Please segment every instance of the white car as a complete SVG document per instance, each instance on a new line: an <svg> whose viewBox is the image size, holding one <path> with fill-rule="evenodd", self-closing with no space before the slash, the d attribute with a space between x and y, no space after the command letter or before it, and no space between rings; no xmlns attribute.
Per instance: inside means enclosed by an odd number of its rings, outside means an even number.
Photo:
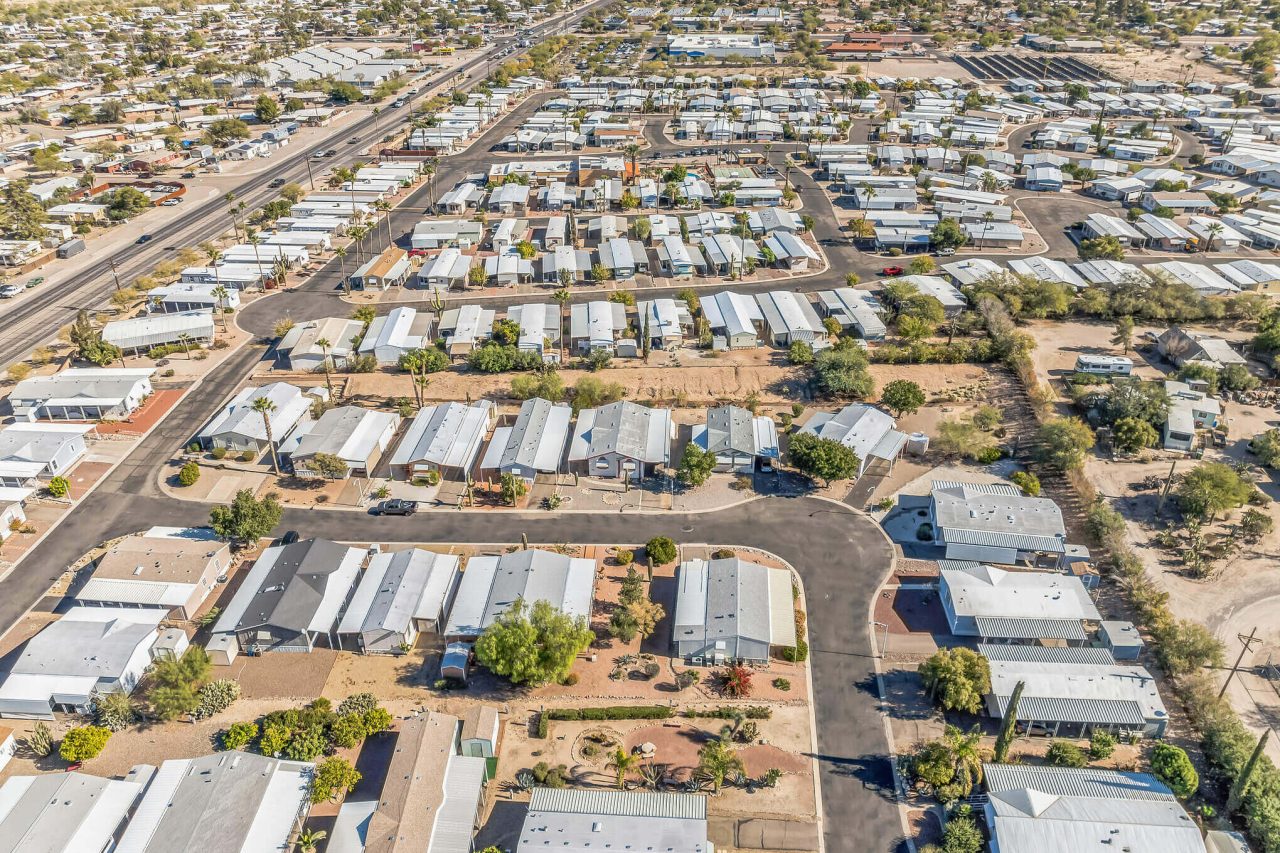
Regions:
<svg viewBox="0 0 1280 853"><path fill-rule="evenodd" d="M945 248L941 248L937 250L937 256L954 256L956 253L956 248L947 247Z"/></svg>
<svg viewBox="0 0 1280 853"><path fill-rule="evenodd" d="M23 288L17 285L7 285L0 288L0 298L6 299L15 297L23 292Z"/></svg>

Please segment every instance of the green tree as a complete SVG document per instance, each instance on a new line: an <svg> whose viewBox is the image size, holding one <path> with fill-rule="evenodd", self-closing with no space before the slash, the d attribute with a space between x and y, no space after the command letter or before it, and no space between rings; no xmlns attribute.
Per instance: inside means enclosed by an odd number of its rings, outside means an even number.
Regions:
<svg viewBox="0 0 1280 853"><path fill-rule="evenodd" d="M972 816L969 805L961 805L948 820L943 830L941 853L981 853L984 846L983 834Z"/></svg>
<svg viewBox="0 0 1280 853"><path fill-rule="evenodd" d="M1199 786L1198 774L1185 751L1178 747L1161 741L1155 745L1151 753L1150 761L1153 774L1168 786L1178 798L1187 799L1195 794Z"/></svg>
<svg viewBox="0 0 1280 853"><path fill-rule="evenodd" d="M625 788L626 777L639 765L639 756L618 746L610 758L609 766L615 770L615 786L620 790Z"/></svg>
<svg viewBox="0 0 1280 853"><path fill-rule="evenodd" d="M1280 467L1280 429L1271 429L1254 437L1250 442L1249 447L1262 465L1272 468Z"/></svg>
<svg viewBox="0 0 1280 853"><path fill-rule="evenodd" d="M166 657L156 662L150 673L150 684L146 696L153 715L162 720L172 720L194 711L199 704L198 688L208 677L210 670L210 660L201 646L191 646L180 658Z"/></svg>
<svg viewBox="0 0 1280 853"><path fill-rule="evenodd" d="M222 745L225 750L243 750L259 735L259 729L257 722L234 722L222 736Z"/></svg>
<svg viewBox="0 0 1280 853"><path fill-rule="evenodd" d="M814 360L814 351L812 345L805 341L798 340L791 342L788 351L788 361L794 365L803 366L811 364Z"/></svg>
<svg viewBox="0 0 1280 853"><path fill-rule="evenodd" d="M412 349L401 354L398 364L399 368L409 373L411 377L418 407L423 405L423 392L428 383L428 374L444 371L449 367L449 358L443 351L434 347L425 349Z"/></svg>
<svg viewBox="0 0 1280 853"><path fill-rule="evenodd" d="M281 114L281 109L279 104L269 94L260 94L255 103L254 113L259 122L270 123L276 121Z"/></svg>
<svg viewBox="0 0 1280 853"><path fill-rule="evenodd" d="M924 404L926 399L923 389L913 381L900 379L891 381L887 383L881 393L881 404L890 409L896 417L914 413Z"/></svg>
<svg viewBox="0 0 1280 853"><path fill-rule="evenodd" d="M1115 422L1113 426L1113 442L1118 449L1128 452L1133 452L1143 448L1154 447L1160 436L1155 428L1148 421L1133 417L1125 417Z"/></svg>
<svg viewBox="0 0 1280 853"><path fill-rule="evenodd" d="M77 353L77 357L101 367L123 358L120 349L114 345L103 341L101 332L95 327L87 311L82 309L78 313L69 330L69 338Z"/></svg>
<svg viewBox="0 0 1280 853"><path fill-rule="evenodd" d="M940 249L957 249L963 247L968 242L968 237L957 221L953 219L943 217L934 227L930 235L930 239L933 246Z"/></svg>
<svg viewBox="0 0 1280 853"><path fill-rule="evenodd" d="M815 434L802 432L792 438L789 448L789 458L792 465L805 474L822 479L825 485L837 480L853 478L857 476L861 467L861 460L852 449L838 441L819 437Z"/></svg>
<svg viewBox="0 0 1280 853"><path fill-rule="evenodd" d="M328 94L335 102L346 104L353 103L362 100L363 96L359 88L350 83L334 81L328 85Z"/></svg>
<svg viewBox="0 0 1280 853"><path fill-rule="evenodd" d="M985 696L991 690L990 669L987 660L976 652L962 647L941 649L923 663L919 670L929 696L945 710L953 710L976 713L981 709Z"/></svg>
<svg viewBox="0 0 1280 853"><path fill-rule="evenodd" d="M1274 525L1273 519L1265 512L1249 507L1241 516L1238 526L1241 535L1247 542L1255 542L1264 536L1272 532Z"/></svg>
<svg viewBox="0 0 1280 853"><path fill-rule="evenodd" d="M59 476L54 476L47 485L46 489L50 495L55 498L65 498L69 493L70 489L69 482L65 477Z"/></svg>
<svg viewBox="0 0 1280 853"><path fill-rule="evenodd" d="M49 219L44 208L36 197L29 192L30 182L25 180L13 180L0 189L0 232L10 239L23 240L39 240L45 237L44 223Z"/></svg>
<svg viewBox="0 0 1280 853"><path fill-rule="evenodd" d="M340 457L334 454L322 452L317 452L306 462L306 469L321 478L332 480L342 479L347 476L349 468L346 462Z"/></svg>
<svg viewBox="0 0 1280 853"><path fill-rule="evenodd" d="M718 792L727 778L744 771L745 766L741 758L730 742L724 738L715 738L702 746L698 752L699 762L697 768L697 774L711 782L714 790Z"/></svg>
<svg viewBox="0 0 1280 853"><path fill-rule="evenodd" d="M868 358L859 348L837 346L818 353L813 364L815 383L819 391L831 396L864 399L871 397L875 391L875 383L868 370Z"/></svg>
<svg viewBox="0 0 1280 853"><path fill-rule="evenodd" d="M71 762L80 762L89 760L98 756L105 747L111 735L111 731L104 727L88 725L70 729L64 736L59 746L59 754L64 761Z"/></svg>
<svg viewBox="0 0 1280 853"><path fill-rule="evenodd" d="M225 146L237 140L248 139L251 135L248 125L240 119L225 118L215 120L206 126L204 136L207 143L216 146Z"/></svg>
<svg viewBox="0 0 1280 853"><path fill-rule="evenodd" d="M1010 748L1017 735L1016 728L1016 720L1019 703L1025 684L1022 680L1016 684L1004 713L995 743L994 752L994 762L1003 764L1007 759Z"/></svg>
<svg viewBox="0 0 1280 853"><path fill-rule="evenodd" d="M345 758L331 757L319 763L314 772L310 797L311 804L317 804L338 799L353 789L362 780L362 775Z"/></svg>
<svg viewBox="0 0 1280 853"><path fill-rule="evenodd" d="M1224 463L1206 462L1199 465L1185 476L1177 491L1179 503L1184 512L1212 520L1218 513L1244 505L1255 492L1255 487L1249 480L1234 468Z"/></svg>
<svg viewBox="0 0 1280 853"><path fill-rule="evenodd" d="M269 493L261 499L255 498L252 490L244 489L238 491L230 505L213 507L210 514L210 526L222 538L232 542L238 548L248 547L256 543L258 539L269 536L279 523L282 515L282 507L274 493Z"/></svg>
<svg viewBox="0 0 1280 853"><path fill-rule="evenodd" d="M1255 775L1261 759L1264 754L1270 733L1270 728L1266 728L1244 765L1235 778L1230 789L1227 804L1228 815L1238 813Z"/></svg>
<svg viewBox="0 0 1280 853"><path fill-rule="evenodd" d="M1133 317L1125 315L1117 318L1115 324L1115 331L1110 342L1114 345L1123 347L1123 352L1127 355L1132 344L1132 338L1134 330L1134 322Z"/></svg>
<svg viewBox="0 0 1280 853"><path fill-rule="evenodd" d="M675 542L667 537L657 536L650 539L645 545L645 553L647 561L655 567L666 565L675 561L678 556L678 550Z"/></svg>
<svg viewBox="0 0 1280 853"><path fill-rule="evenodd" d="M570 670L576 657L588 647L595 637L584 617L572 617L551 607L545 600L536 601L530 609L519 597L511 607L483 632L474 646L478 661L496 674L505 677L514 684L539 685L561 680Z"/></svg>
<svg viewBox="0 0 1280 853"><path fill-rule="evenodd" d="M1224 651L1221 643L1205 626L1190 620L1178 620L1162 627L1159 633L1159 642L1157 654L1161 664L1170 675L1177 677L1189 675L1208 667L1220 667L1224 665Z"/></svg>
<svg viewBox="0 0 1280 853"><path fill-rule="evenodd" d="M1124 247L1115 236L1105 236L1081 240L1079 247L1080 258L1087 260L1093 260L1097 259L1119 261L1123 261L1125 257Z"/></svg>
<svg viewBox="0 0 1280 853"><path fill-rule="evenodd" d="M625 395L625 389L618 383L607 383L594 376L583 376L576 383L570 396L570 400L575 414L585 409L596 408L622 399Z"/></svg>
<svg viewBox="0 0 1280 853"><path fill-rule="evenodd" d="M973 789L982 779L981 728L976 726L966 732L953 725L947 725L941 737L923 744L904 760L904 773L912 782L913 786L923 786L945 803L969 796Z"/></svg>
<svg viewBox="0 0 1280 853"><path fill-rule="evenodd" d="M684 486L695 487L703 485L710 477L716 465L715 454L704 450L691 440L685 447L677 471L677 478Z"/></svg>
<svg viewBox="0 0 1280 853"><path fill-rule="evenodd" d="M1080 418L1053 418L1045 422L1037 431L1037 438L1039 445L1036 450L1036 458L1043 464L1056 470L1065 471L1077 468L1083 464L1086 454L1094 445L1094 433Z"/></svg>

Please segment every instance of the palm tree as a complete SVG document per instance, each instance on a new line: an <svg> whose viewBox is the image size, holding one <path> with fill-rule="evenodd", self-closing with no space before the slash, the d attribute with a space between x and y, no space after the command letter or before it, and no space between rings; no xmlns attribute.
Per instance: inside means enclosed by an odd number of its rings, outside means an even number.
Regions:
<svg viewBox="0 0 1280 853"><path fill-rule="evenodd" d="M981 735L980 726L976 725L966 733L956 727L948 725L943 736L950 748L955 761L956 773L953 783L959 786L962 797L967 797L974 787L982 781L983 775L982 765L983 759L980 743Z"/></svg>
<svg viewBox="0 0 1280 853"><path fill-rule="evenodd" d="M1204 251L1206 253L1211 252L1215 238L1221 235L1224 230L1223 224L1215 221L1207 227L1208 235Z"/></svg>
<svg viewBox="0 0 1280 853"><path fill-rule="evenodd" d="M313 830L304 828L295 843L299 849L299 853L316 853L318 846L318 842L326 838L328 833L324 830Z"/></svg>
<svg viewBox="0 0 1280 853"><path fill-rule="evenodd" d="M217 300L218 313L222 315L223 326L225 331L227 327L226 315L224 310L228 307L229 292L221 284L217 284L210 294Z"/></svg>
<svg viewBox="0 0 1280 853"><path fill-rule="evenodd" d="M553 292L552 297L559 307L559 325L561 349L561 357L563 362L564 356L563 350L565 345L564 324L564 310L566 305L571 301L572 297L570 291L563 287ZM568 270L563 270L562 273L568 273Z"/></svg>
<svg viewBox="0 0 1280 853"><path fill-rule="evenodd" d="M229 192L225 194L224 199L228 205L228 211L233 223L233 228L235 232L237 241L239 238L239 225L237 217L237 208L234 204L237 197L234 192Z"/></svg>
<svg viewBox="0 0 1280 853"><path fill-rule="evenodd" d="M982 234L984 244L983 248L985 248L985 241L991 223L994 219L994 213L989 210L983 214L982 219L984 225Z"/></svg>
<svg viewBox="0 0 1280 853"><path fill-rule="evenodd" d="M629 158L631 166L631 184L634 185L638 179L637 160L638 153L641 150L639 145L635 143L629 143L623 147L624 154Z"/></svg>
<svg viewBox="0 0 1280 853"><path fill-rule="evenodd" d="M386 230L388 245L393 245L394 243L392 236L390 218L391 220L390 212L392 205L387 201L383 199L378 199L375 203L375 208L380 212L384 213L384 222Z"/></svg>
<svg viewBox="0 0 1280 853"><path fill-rule="evenodd" d="M262 266L259 247L263 241L256 229L250 228L246 228L246 240L254 249L255 261L261 275L261 266Z"/></svg>
<svg viewBox="0 0 1280 853"><path fill-rule="evenodd" d="M345 260L347 253L346 247L339 246L334 249L334 254L339 260L343 286L345 294L350 295L350 283L346 273Z"/></svg>
<svg viewBox="0 0 1280 853"><path fill-rule="evenodd" d="M190 335L185 333L181 333L177 337L178 342L182 345L185 355L190 359L190 351L189 347L192 339Z"/></svg>
<svg viewBox="0 0 1280 853"><path fill-rule="evenodd" d="M271 453L273 473L278 476L280 472L278 462L276 447L274 443L270 416L277 408L276 404L266 396L255 399L251 405L252 409L260 414L263 421L266 439Z"/></svg>
<svg viewBox="0 0 1280 853"><path fill-rule="evenodd" d="M315 343L322 351L323 358L322 363L325 375L326 386L330 399L332 399L333 393L331 377L332 366L329 353L332 343L326 338L319 338Z"/></svg>
<svg viewBox="0 0 1280 853"><path fill-rule="evenodd" d="M875 187L867 182L863 182L859 187L862 191L865 200L862 211L862 220L865 224L871 201L876 197L877 193Z"/></svg>
<svg viewBox="0 0 1280 853"><path fill-rule="evenodd" d="M627 775L639 765L639 756L626 751L619 746L615 751L609 764L615 771L616 786L620 789L624 788Z"/></svg>

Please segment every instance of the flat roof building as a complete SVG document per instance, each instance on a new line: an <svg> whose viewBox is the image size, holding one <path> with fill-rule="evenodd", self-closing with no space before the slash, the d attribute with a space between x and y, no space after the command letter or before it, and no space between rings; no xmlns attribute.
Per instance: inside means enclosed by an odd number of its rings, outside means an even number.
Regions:
<svg viewBox="0 0 1280 853"><path fill-rule="evenodd" d="M791 575L786 569L768 567L734 557L714 560L692 560L680 564L677 575L677 596L673 626L673 655L695 664L718 665L735 660L768 662L772 650L795 646L797 640Z"/></svg>
<svg viewBox="0 0 1280 853"><path fill-rule="evenodd" d="M76 772L33 776L13 776L0 787L0 853L103 853L112 849L118 832L142 787L139 782L108 779Z"/></svg>
<svg viewBox="0 0 1280 853"><path fill-rule="evenodd" d="M448 638L476 638L519 598L529 606L544 600L555 609L577 618L589 619L594 595L596 561L535 549L530 549L496 556L486 555L471 557L468 562L445 629Z"/></svg>
<svg viewBox="0 0 1280 853"><path fill-rule="evenodd" d="M308 813L310 787L315 765L308 762L296 762L231 750L195 758L164 761L151 778L133 816L114 853L186 853L193 850L250 852L286 849L294 831Z"/></svg>
<svg viewBox="0 0 1280 853"><path fill-rule="evenodd" d="M156 608L163 614L184 620L194 619L201 605L216 586L217 580L229 571L231 563L231 547L206 528L155 528L150 531L116 540L97 561L89 579L74 596L78 603L89 606Z"/></svg>
<svg viewBox="0 0 1280 853"><path fill-rule="evenodd" d="M945 563L940 573L939 595L953 635L976 636L993 641L1054 639L1080 644L1087 639L1083 625L1085 621L1100 622L1101 616L1080 579L1072 575L1054 572L1008 571L985 565L948 568Z"/></svg>
<svg viewBox="0 0 1280 853"><path fill-rule="evenodd" d="M344 613L337 630L340 643L368 653L396 653L413 646L420 631L436 634L442 629L459 581L460 557L414 548L400 551L379 553L372 556Z"/></svg>
<svg viewBox="0 0 1280 853"><path fill-rule="evenodd" d="M515 853L537 853L554 850L560 853L597 853L601 850L625 850L629 848L676 853L713 853L714 847L708 839L706 799L704 795L534 787Z"/></svg>

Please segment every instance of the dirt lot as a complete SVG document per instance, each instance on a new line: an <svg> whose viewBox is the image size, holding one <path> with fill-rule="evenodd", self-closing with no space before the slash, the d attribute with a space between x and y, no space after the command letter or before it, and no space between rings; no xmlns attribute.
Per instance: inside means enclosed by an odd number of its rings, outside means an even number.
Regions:
<svg viewBox="0 0 1280 853"><path fill-rule="evenodd" d="M614 359L610 368L591 374L604 382L621 384L628 399L677 405L704 405L725 402L740 403L753 395L765 405L807 398L804 370L787 364L785 352L768 348L712 354L686 346L675 354L655 353L647 365L642 359ZM433 374L425 395L430 402L507 398L513 374L483 375L465 369ZM896 378L910 378L932 394L947 392L961 385L978 382L989 372L980 365L932 365L926 369L913 365L875 365L870 368L878 388ZM408 374L388 372L346 375L335 378L335 388L348 398L376 401L413 396ZM278 371L257 375L252 381L291 381L297 384L316 384L312 374L292 374ZM567 368L558 372L567 387L573 386L588 371Z"/></svg>
<svg viewBox="0 0 1280 853"><path fill-rule="evenodd" d="M1198 47L1182 49L1150 49L1126 45L1123 53L1083 54L1076 57L1107 72L1119 80L1135 79L1178 80L1191 79L1222 84L1241 81L1241 77L1200 61L1201 53Z"/></svg>

